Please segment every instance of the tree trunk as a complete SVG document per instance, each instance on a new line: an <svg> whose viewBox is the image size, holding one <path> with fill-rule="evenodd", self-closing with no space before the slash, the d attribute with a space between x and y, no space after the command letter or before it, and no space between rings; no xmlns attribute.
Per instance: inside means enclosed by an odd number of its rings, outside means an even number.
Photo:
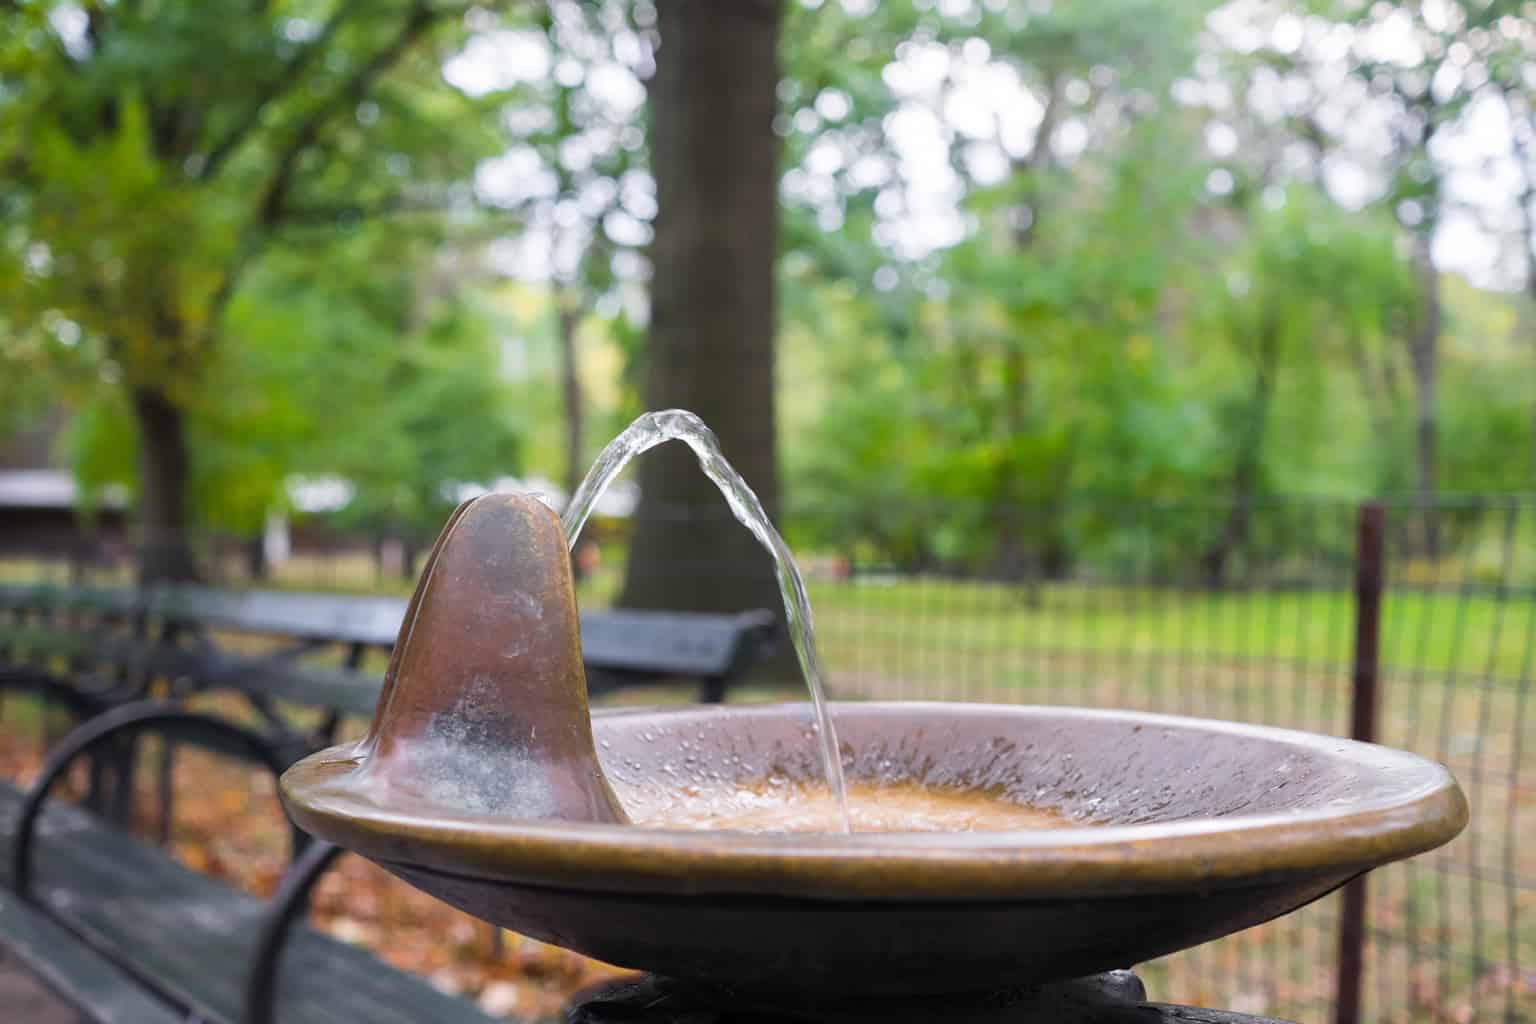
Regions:
<svg viewBox="0 0 1536 1024"><path fill-rule="evenodd" d="M1530 246L1536 243L1536 232L1533 232L1527 243L1528 270L1526 288L1528 302L1526 327L1528 336L1536 345L1536 251L1531 250ZM1531 454L1530 465L1530 476L1526 483L1527 489L1536 490L1536 399L1533 398L1530 424ZM1533 379L1530 394L1536 397L1536 380Z"/></svg>
<svg viewBox="0 0 1536 1024"><path fill-rule="evenodd" d="M584 445L584 407L581 388L579 352L577 346L577 328L579 324L579 305L576 288L572 286L558 286L555 294L559 356L562 385L565 452L564 487L568 497L574 496L585 474ZM586 574L584 558L572 558L572 572L576 580L582 580Z"/></svg>
<svg viewBox="0 0 1536 1024"><path fill-rule="evenodd" d="M132 403L139 434L138 456L139 472L138 514L141 539L139 573L141 582L188 581L199 579L197 563L190 544L188 502L190 461L185 430L184 412L157 390L139 387L132 391Z"/></svg>
<svg viewBox="0 0 1536 1024"><path fill-rule="evenodd" d="M1026 575L1030 555L1025 535L1021 468L1017 466L1013 445L1027 429L1028 378L1029 366L1023 338L1009 338L1003 358L1003 379L1002 426L1010 448L999 465L994 494L997 541L997 565L1002 578L1016 580ZM1060 105L1061 76L1053 71L1047 75L1041 118L1030 154L1016 165L1025 175L1022 206L1016 209L1011 235L1015 250L1021 254L1030 251L1037 237L1044 191L1042 177L1052 166L1051 144ZM1061 547L1059 524L1056 520L1043 521L1038 514L1032 524L1034 534L1042 539L1035 546L1035 560L1043 566L1049 561L1065 564L1065 552L1050 550ZM1035 580L1031 583L1030 600L1032 604L1038 599Z"/></svg>
<svg viewBox="0 0 1536 1024"><path fill-rule="evenodd" d="M584 455L584 407L580 377L580 364L576 337L580 311L575 288L567 286L558 289L556 294L557 316L557 330L562 387L565 436L565 471L564 486L568 495L573 495L581 482L586 470Z"/></svg>
<svg viewBox="0 0 1536 1024"><path fill-rule="evenodd" d="M408 530L400 541L401 559L400 571L402 579L408 582L415 581L417 577L416 565L420 555L422 543L420 538Z"/></svg>
<svg viewBox="0 0 1536 1024"><path fill-rule="evenodd" d="M1527 305L1525 324L1526 332L1532 342L1536 345L1536 250L1531 247L1536 244L1536 225L1526 232L1527 275L1526 280ZM1536 490L1536 398L1533 397L1530 426L1530 476L1526 483L1527 489ZM1533 380L1530 394L1536 397L1536 380ZM1523 202L1532 203L1532 198L1526 198Z"/></svg>
<svg viewBox="0 0 1536 1024"><path fill-rule="evenodd" d="M1523 141L1524 133L1518 130L1515 134L1518 163L1525 177L1525 184L1519 196L1523 244L1522 249L1526 259L1525 288L1527 302L1522 324L1531 341L1536 344L1536 211L1536 169L1531 166L1530 146ZM1533 401L1531 415L1531 454L1529 487L1536 488L1536 401ZM1527 121L1526 130L1536 136L1536 117ZM1529 393L1536 397L1536 385Z"/></svg>
<svg viewBox="0 0 1536 1024"><path fill-rule="evenodd" d="M1523 254L1525 258L1525 290L1528 301L1522 319L1522 326L1532 341L1536 343L1536 168L1532 162L1536 145L1536 117L1522 91L1506 87L1501 90L1514 130L1511 135L1515 164L1522 176L1522 185L1517 202ZM1533 401L1530 422L1531 442L1528 486L1536 488L1536 401ZM1536 386L1529 392L1536 397Z"/></svg>
<svg viewBox="0 0 1536 1024"><path fill-rule="evenodd" d="M1013 446L1026 429L1025 405L1027 400L1028 376L1027 358L1022 349L1023 339L1008 339L1003 361L1003 423L1008 449L998 464L994 498L997 503L996 526L998 531L997 568L1003 579L1017 581L1025 576L1028 562L1026 547L1021 473ZM1034 524L1037 534L1043 525L1038 520Z"/></svg>
<svg viewBox="0 0 1536 1024"><path fill-rule="evenodd" d="M1254 376L1247 421L1235 464L1232 481L1231 504L1217 539L1201 558L1206 586L1217 590L1225 585L1232 555L1246 544L1251 524L1252 507L1257 491L1270 409L1274 392L1279 356L1280 324L1271 316L1262 323L1255 357Z"/></svg>
<svg viewBox="0 0 1536 1024"><path fill-rule="evenodd" d="M1365 406L1374 436L1374 444L1381 446L1381 450L1390 450L1394 436L1392 410L1398 407L1390 390L1390 374L1384 371L1379 377L1373 372L1372 363L1361 332L1349 329L1347 336L1349 355L1357 377L1362 402Z"/></svg>
<svg viewBox="0 0 1536 1024"><path fill-rule="evenodd" d="M1432 231L1422 230L1415 234L1413 259L1420 290L1420 308L1409 342L1409 352L1414 374L1416 403L1415 428L1418 492L1423 532L1424 552L1432 560L1438 559L1440 546L1436 500L1437 397L1438 344L1441 316L1439 272L1433 262L1431 254Z"/></svg>
<svg viewBox="0 0 1536 1024"><path fill-rule="evenodd" d="M657 193L645 398L649 409L684 407L696 413L717 433L725 454L759 495L770 517L778 518L779 498L774 397L775 276L779 142L773 129L778 78L777 43L782 12L779 0L671 0L657 5L660 40L656 72L650 84L651 150ZM640 459L641 496L620 604L628 607L723 611L782 607L769 561L748 532L734 522L722 499L681 444L670 444Z"/></svg>
<svg viewBox="0 0 1536 1024"><path fill-rule="evenodd" d="M262 531L247 539L245 544L248 578L252 581L257 582L266 580L269 575L269 567L266 555L266 536Z"/></svg>

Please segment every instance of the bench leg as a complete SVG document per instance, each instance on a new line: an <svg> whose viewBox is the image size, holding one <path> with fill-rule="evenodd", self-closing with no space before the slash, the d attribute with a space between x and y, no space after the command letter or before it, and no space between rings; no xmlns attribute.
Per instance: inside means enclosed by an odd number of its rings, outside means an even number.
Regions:
<svg viewBox="0 0 1536 1024"><path fill-rule="evenodd" d="M75 723L68 720L61 730L60 723L63 713L51 704L45 704L41 712L40 719L41 733L45 748L52 748L62 736L68 733Z"/></svg>
<svg viewBox="0 0 1536 1024"><path fill-rule="evenodd" d="M170 842L173 818L175 747L168 737L162 737L160 753L157 766L157 841L163 847Z"/></svg>
<svg viewBox="0 0 1536 1024"><path fill-rule="evenodd" d="M503 929L493 924L487 926L491 929L490 940L490 954L493 960L500 962L505 954L505 942Z"/></svg>
<svg viewBox="0 0 1536 1024"><path fill-rule="evenodd" d="M270 909L263 923L246 982L244 1023L249 1024L275 1024L276 992L279 981L278 975L284 946L293 925L307 916L311 891L323 873L328 870L342 851L324 841L315 840L308 845L289 867L270 903Z"/></svg>
<svg viewBox="0 0 1536 1024"><path fill-rule="evenodd" d="M720 677L708 677L702 680L700 688L700 701L709 704L719 704L724 702L727 688L726 678Z"/></svg>
<svg viewBox="0 0 1536 1024"><path fill-rule="evenodd" d="M105 819L118 820L124 785L125 757L123 751L104 744L102 749L92 752L87 758L87 786L81 802L86 809Z"/></svg>
<svg viewBox="0 0 1536 1024"><path fill-rule="evenodd" d="M104 756L98 755L89 759L88 766L87 789L83 799L83 806L100 815L106 806L108 787L108 771Z"/></svg>
<svg viewBox="0 0 1536 1024"><path fill-rule="evenodd" d="M137 774L137 761L138 746L135 737L129 737L117 744L118 749L112 754L115 764L114 779L115 787L109 812L111 820L125 830L130 829L133 823L135 781Z"/></svg>
<svg viewBox="0 0 1536 1024"><path fill-rule="evenodd" d="M135 745L130 742L106 742L101 749L89 752L86 756L87 772L86 789L80 804L91 812L126 829L132 825Z"/></svg>

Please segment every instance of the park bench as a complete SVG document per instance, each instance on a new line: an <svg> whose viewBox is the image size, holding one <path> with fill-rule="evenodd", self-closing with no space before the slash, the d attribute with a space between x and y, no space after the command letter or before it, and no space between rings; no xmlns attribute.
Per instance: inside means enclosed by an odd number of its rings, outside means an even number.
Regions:
<svg viewBox="0 0 1536 1024"><path fill-rule="evenodd" d="M302 747L330 742L339 716L371 716L381 684L380 674L362 669L367 651L391 649L408 603L400 598L255 591L239 592L197 587L158 588L143 591L12 585L0 588L0 691L63 687L61 702L80 718L125 701L149 695L157 679L169 695L212 690L236 690L268 720L276 734ZM582 615L583 653L593 694L676 679L696 680L703 701L718 702L757 658L771 634L773 617L763 610L729 615L644 611L584 611ZM234 634L276 638L281 646L255 655L214 639ZM320 726L303 731L278 710L279 702L326 712ZM313 657L327 647L345 651L341 665L318 664Z"/></svg>
<svg viewBox="0 0 1536 1024"><path fill-rule="evenodd" d="M328 739L337 715L371 715L381 679L360 669L363 652L392 645L406 604L392 599L225 592L195 588L150 592L0 587L0 679L87 719L54 747L29 794L0 781L0 870L0 941L89 1017L99 1021L197 1019L213 1022L322 1021L484 1021L481 1011L374 960L371 955L320 935L301 923L311 890L341 851L294 834L294 861L270 905L198 875L116 827L128 820L136 738L148 731L172 743L198 746L255 762L276 775L298 754ZM718 700L761 650L774 622L766 612L721 616L633 612L583 613L583 648L595 693L664 678L697 678L705 699ZM171 696L229 688L264 711L269 728L256 730L168 702L139 699L155 687ZM92 766L88 806L105 814L44 799L70 765L82 759ZM255 633L284 640L276 652L253 655L216 644L210 633ZM310 733L291 728L272 706L276 700L325 710L328 722ZM346 663L337 668L298 659L331 644L346 649ZM171 813L168 758L162 762L160 815L163 827ZM305 970L279 972L284 958Z"/></svg>
<svg viewBox="0 0 1536 1024"><path fill-rule="evenodd" d="M219 691L236 693L261 716L266 737L285 764L334 741L342 717L371 718L383 682L379 673L362 668L367 651L391 649L408 605L404 599L388 597L226 590L189 586L142 590L10 585L0 587L0 697L16 691L43 696L78 722L125 702L151 696L176 698ZM763 610L726 615L642 611L583 611L583 652L593 694L673 679L698 680L701 700L717 702L756 659L772 633L773 617ZM170 817L173 746L166 744L159 763L162 821ZM276 641L276 647L251 654L229 638L239 635ZM326 647L344 651L340 666L313 660ZM91 806L104 810L97 778L103 766L94 764ZM102 753L132 766L121 749Z"/></svg>
<svg viewBox="0 0 1536 1024"><path fill-rule="evenodd" d="M391 598L225 591L199 587L157 588L144 590L12 585L0 588L0 695L19 692L41 697L79 722L122 704L152 696L176 698L222 690L240 695L262 718L264 738L284 765L333 740L341 716L370 714L380 686L379 676L360 670L368 649L390 649L403 611L403 602ZM104 758L115 758L119 772L138 766L122 744L100 752L92 764L91 807L106 811L100 784ZM166 743L159 763L161 820L171 817L173 744ZM215 639L238 634L275 641L275 648L252 653ZM304 660L328 646L340 646L347 652L341 667ZM284 706L321 712L319 723L283 712Z"/></svg>
<svg viewBox="0 0 1536 1024"><path fill-rule="evenodd" d="M0 862L0 944L89 1019L102 1022L202 1021L208 1024L312 1024L367 1021L376 1024L491 1021L477 1006L440 992L425 981L384 964L365 951L320 934L302 922L311 887L336 855L335 849L292 832L290 846L296 857L272 901L263 901L193 871L86 810L48 797L74 763L103 747L145 731L233 754L270 772L274 783L282 768L261 733L166 702L142 702L115 707L78 727L54 747L28 793L0 782L0 840L7 854Z"/></svg>

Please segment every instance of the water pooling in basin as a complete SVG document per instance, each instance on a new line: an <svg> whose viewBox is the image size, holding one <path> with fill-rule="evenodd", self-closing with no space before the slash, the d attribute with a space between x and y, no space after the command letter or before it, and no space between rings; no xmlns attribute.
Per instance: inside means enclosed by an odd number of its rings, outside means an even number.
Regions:
<svg viewBox="0 0 1536 1024"><path fill-rule="evenodd" d="M681 441L693 451L703 472L717 486L737 520L752 533L772 557L788 621L788 629L814 705L821 757L827 783L839 813L833 821L843 833L853 831L834 724L829 713L814 644L812 616L804 582L784 541L773 526L755 493L725 458L712 431L696 415L685 410L667 410L643 414L603 449L572 498L561 520L569 545L573 547L595 504L615 478L634 457L667 441Z"/></svg>
<svg viewBox="0 0 1536 1024"><path fill-rule="evenodd" d="M847 813L858 832L981 832L1047 829L1089 825L1057 810L1024 805L984 791L937 788L914 782L850 781L846 789L847 806L840 809L826 786L771 776L754 784L686 785L664 802L653 804L641 798L625 801L632 820L637 825L671 829L764 832L833 832L839 828L841 813Z"/></svg>

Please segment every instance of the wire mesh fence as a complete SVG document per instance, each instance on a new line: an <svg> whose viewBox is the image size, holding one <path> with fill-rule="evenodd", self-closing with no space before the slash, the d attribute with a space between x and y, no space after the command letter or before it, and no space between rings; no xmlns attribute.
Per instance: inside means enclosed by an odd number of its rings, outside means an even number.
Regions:
<svg viewBox="0 0 1536 1024"><path fill-rule="evenodd" d="M1355 641L1358 504L1344 501L1286 501L1236 507L1217 503L1142 505L1085 502L1009 512L1012 529L1036 542L1000 554L962 543L948 562L928 552L902 564L883 563L857 543L840 555L807 558L818 643L833 695L839 699L923 699L1085 705L1190 714L1349 735ZM1473 820L1464 835L1441 850L1371 874L1364 932L1362 1021L1536 1023L1536 772L1531 691L1536 670L1536 499L1479 498L1436 502L1388 501L1380 627L1378 740L1447 763L1469 796ZM1158 998L1308 1021L1329 1019L1337 987L1339 897L1333 896L1269 924L1142 967ZM408 591L409 567L361 546L299 553L262 584L333 590ZM965 537L985 518L974 506L937 504L911 513L932 534ZM583 599L596 605L613 597L623 570L621 529L602 566L582 584ZM236 547L214 562L220 582L246 583L243 553ZM699 564L677 571L712 571L703 552Z"/></svg>

